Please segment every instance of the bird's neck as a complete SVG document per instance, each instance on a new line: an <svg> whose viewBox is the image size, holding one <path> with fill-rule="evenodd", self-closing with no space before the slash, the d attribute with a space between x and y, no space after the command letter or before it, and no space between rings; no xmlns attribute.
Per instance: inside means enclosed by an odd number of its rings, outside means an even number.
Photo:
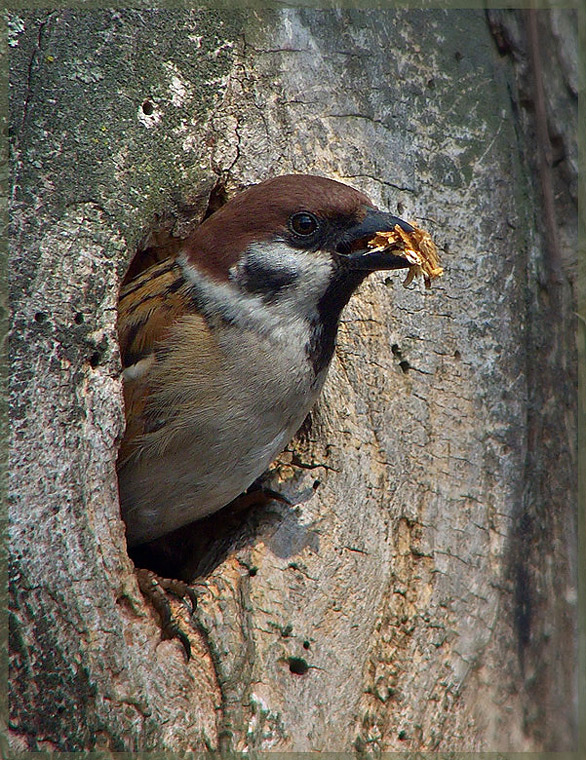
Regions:
<svg viewBox="0 0 586 760"><path fill-rule="evenodd" d="M353 272L334 265L331 259L325 260L319 266L314 257L305 270L300 264L303 256L296 252L296 265L295 276L285 267L286 259L281 258L281 269L267 278L255 270L256 259L245 260L243 265L231 273L231 280L218 281L194 267L187 258L179 256L178 262L188 283L195 306L212 325L222 323L257 333L260 339L285 345L295 342L305 346L307 358L317 376L330 364L334 349L340 314L354 291L367 275L362 272Z"/></svg>

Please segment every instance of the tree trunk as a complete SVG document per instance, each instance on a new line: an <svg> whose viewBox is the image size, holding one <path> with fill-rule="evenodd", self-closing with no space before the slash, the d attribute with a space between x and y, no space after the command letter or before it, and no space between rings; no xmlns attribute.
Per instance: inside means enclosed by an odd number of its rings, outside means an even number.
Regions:
<svg viewBox="0 0 586 760"><path fill-rule="evenodd" d="M12 165L11 362L11 735L13 748L25 750L383 750L570 750L576 747L576 396L575 303L577 211L577 13L565 10L530 12L331 10L284 9L278 11L96 10L16 13L10 16ZM429 228L441 250L446 275L430 289L402 287L400 274L372 275L345 311L325 393L302 431L275 464L269 482L295 505L276 503L198 530L209 562L197 554L199 607L192 619L181 602L173 606L191 640L193 656L187 663L178 640L161 641L156 615L138 590L119 515L115 462L124 422L115 317L119 285L141 241L184 236L206 211L244 185L287 172L317 173L340 179L368 193L378 205Z"/></svg>

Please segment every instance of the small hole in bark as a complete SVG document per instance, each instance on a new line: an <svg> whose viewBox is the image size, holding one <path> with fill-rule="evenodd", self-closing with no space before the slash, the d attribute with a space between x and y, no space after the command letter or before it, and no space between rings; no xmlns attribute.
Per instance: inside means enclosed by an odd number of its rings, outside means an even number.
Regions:
<svg viewBox="0 0 586 760"><path fill-rule="evenodd" d="M98 351L94 351L96 352L93 352L89 359L89 363L91 367L95 369L99 364L101 360L101 355Z"/></svg>
<svg viewBox="0 0 586 760"><path fill-rule="evenodd" d="M142 109L144 114L148 116L152 115L154 112L154 106L152 102L148 100L145 100L142 105Z"/></svg>
<svg viewBox="0 0 586 760"><path fill-rule="evenodd" d="M294 657L290 657L287 661L289 666L290 672L297 675L302 675L306 674L309 669L309 666L305 660L301 658Z"/></svg>
<svg viewBox="0 0 586 760"><path fill-rule="evenodd" d="M403 360L399 362L399 366L404 373L408 372L410 368L410 364L407 360Z"/></svg>
<svg viewBox="0 0 586 760"><path fill-rule="evenodd" d="M401 355L401 351L399 345L395 343L391 346L391 350L394 356L399 356Z"/></svg>
<svg viewBox="0 0 586 760"><path fill-rule="evenodd" d="M549 134L551 150L551 162L553 167L555 167L561 163L565 159L566 151L562 136L558 134Z"/></svg>
<svg viewBox="0 0 586 760"><path fill-rule="evenodd" d="M400 201L397 204L397 211L399 215L402 215L404 213L405 209L405 208L404 204Z"/></svg>
<svg viewBox="0 0 586 760"><path fill-rule="evenodd" d="M79 312L75 314L74 319L75 324L80 325L84 323L84 317L83 313Z"/></svg>
<svg viewBox="0 0 586 760"><path fill-rule="evenodd" d="M461 359L461 353L459 350L455 350L454 353L454 359L459 360Z"/></svg>
<svg viewBox="0 0 586 760"><path fill-rule="evenodd" d="M407 733L405 730L401 730L398 734L398 739L402 741L407 739Z"/></svg>
<svg viewBox="0 0 586 760"><path fill-rule="evenodd" d="M454 56L455 60L459 62L463 58L463 54L459 51L454 52Z"/></svg>
<svg viewBox="0 0 586 760"><path fill-rule="evenodd" d="M255 566L251 566L248 571L248 575L251 577L252 577L256 576L258 572L258 568Z"/></svg>
<svg viewBox="0 0 586 760"><path fill-rule="evenodd" d="M313 487L313 490L317 490L321 484L322 483L318 480L315 480L312 487Z"/></svg>
<svg viewBox="0 0 586 760"><path fill-rule="evenodd" d="M37 312L34 316L34 320L38 323L40 324L44 323L47 319L47 315L45 313L41 312Z"/></svg>
<svg viewBox="0 0 586 760"><path fill-rule="evenodd" d="M307 640L306 639L303 643L303 648L307 650L309 650L311 646L310 642Z"/></svg>
<svg viewBox="0 0 586 760"><path fill-rule="evenodd" d="M435 83L434 79L431 79L427 81L427 85L428 89L435 89Z"/></svg>

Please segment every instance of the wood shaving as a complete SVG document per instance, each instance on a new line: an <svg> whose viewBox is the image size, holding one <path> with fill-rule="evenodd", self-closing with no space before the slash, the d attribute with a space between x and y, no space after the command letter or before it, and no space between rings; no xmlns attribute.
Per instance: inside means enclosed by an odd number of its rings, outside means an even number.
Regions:
<svg viewBox="0 0 586 760"><path fill-rule="evenodd" d="M444 270L440 265L437 249L429 233L417 226L412 222L408 223L414 228L412 232L407 232L397 224L392 231L378 232L368 243L369 248L378 251L392 251L394 255L402 256L411 264L406 278L402 284L406 287L411 283L415 276L423 276L426 288L429 288L433 279L442 276Z"/></svg>

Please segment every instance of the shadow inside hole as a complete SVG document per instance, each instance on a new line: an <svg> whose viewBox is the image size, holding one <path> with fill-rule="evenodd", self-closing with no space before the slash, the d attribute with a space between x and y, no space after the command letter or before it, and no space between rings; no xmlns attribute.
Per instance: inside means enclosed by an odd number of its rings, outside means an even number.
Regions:
<svg viewBox="0 0 586 760"><path fill-rule="evenodd" d="M208 576L233 553L253 545L261 534L267 543L286 526L285 531L292 537L288 552L293 553L305 543L299 539L300 534L308 534L308 528L301 524L294 506L274 501L261 504L253 504L243 509L236 500L217 512L148 543L128 549L129 556L137 567L149 569L161 576L175 578L190 582ZM247 573L253 578L259 571L254 565Z"/></svg>

